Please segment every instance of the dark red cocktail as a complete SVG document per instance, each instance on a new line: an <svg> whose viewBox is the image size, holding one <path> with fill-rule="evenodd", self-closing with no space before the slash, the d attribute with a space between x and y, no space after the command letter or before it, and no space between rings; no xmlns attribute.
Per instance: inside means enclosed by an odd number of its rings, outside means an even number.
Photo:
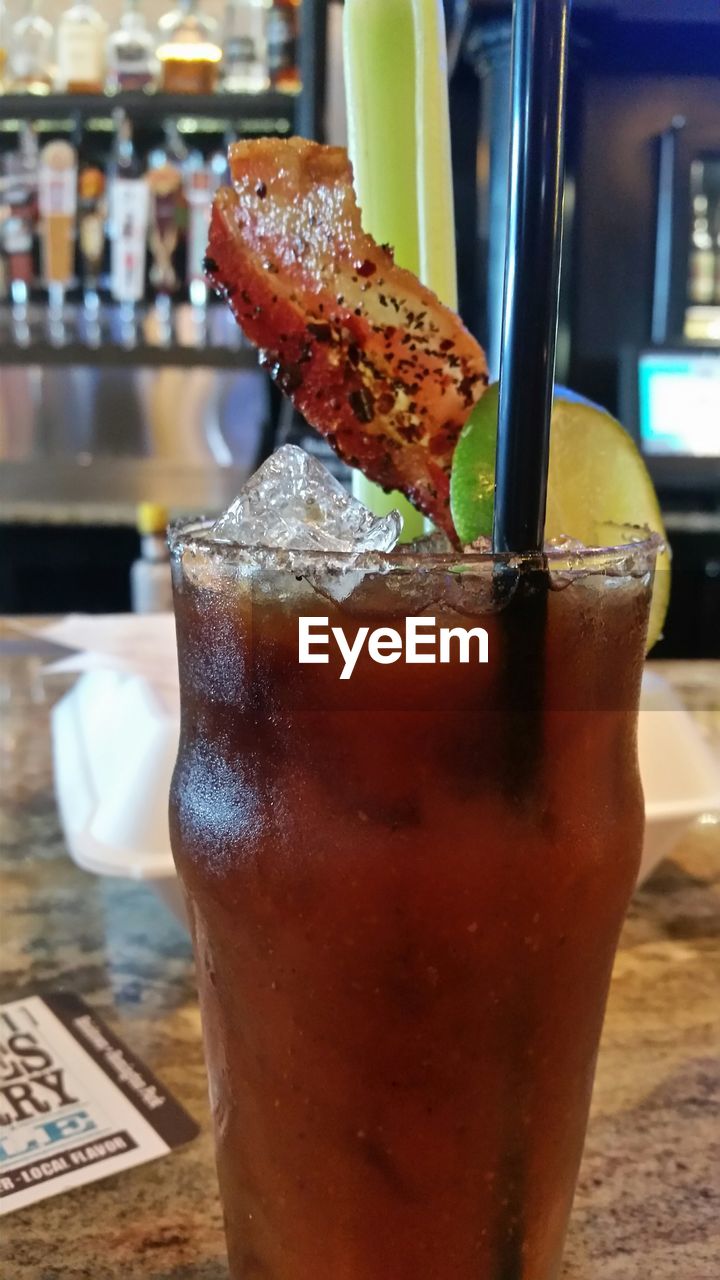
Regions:
<svg viewBox="0 0 720 1280"><path fill-rule="evenodd" d="M635 880L644 826L636 753L636 721L655 545L577 555L571 566L550 555L552 590L498 590L498 564L489 557L368 557L352 564L341 557L214 546L203 531L177 533L173 552L182 700L182 738L172 791L172 840L193 927L232 1280L556 1280L581 1151L607 990L620 925ZM443 663L376 662L365 643L350 678L341 681L342 657L329 643L327 665L298 663L298 618L323 617L353 644L361 627L404 630L407 616L434 617L436 626L486 629L489 662L462 661L459 641ZM352 572L352 591L338 604L338 581Z"/></svg>

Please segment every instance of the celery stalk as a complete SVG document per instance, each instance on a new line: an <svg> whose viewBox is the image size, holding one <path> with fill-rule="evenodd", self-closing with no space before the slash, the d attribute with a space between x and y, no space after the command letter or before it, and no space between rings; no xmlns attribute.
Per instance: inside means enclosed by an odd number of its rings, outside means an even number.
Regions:
<svg viewBox="0 0 720 1280"><path fill-rule="evenodd" d="M445 25L441 0L412 0L414 21L416 58L415 89L416 149L420 258L420 278L449 307L457 309L457 288L448 92Z"/></svg>
<svg viewBox="0 0 720 1280"><path fill-rule="evenodd" d="M398 263L418 275L421 267L417 205L415 122L415 48L413 0L346 0L343 31L349 150L354 172L354 182L364 228L378 243L391 243Z"/></svg>
<svg viewBox="0 0 720 1280"><path fill-rule="evenodd" d="M346 0L344 16L344 57L350 156L354 166L355 187L365 229L378 241L392 244L398 264L414 272L450 306L456 306L454 231L444 21L441 0ZM404 517L403 540L411 540L424 530L423 518L401 494L388 495L357 472L353 477L353 492L378 515L396 506Z"/></svg>

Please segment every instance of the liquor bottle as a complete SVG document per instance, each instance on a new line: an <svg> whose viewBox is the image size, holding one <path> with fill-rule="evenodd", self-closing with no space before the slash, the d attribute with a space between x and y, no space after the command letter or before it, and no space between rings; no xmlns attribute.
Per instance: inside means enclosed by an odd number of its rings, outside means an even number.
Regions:
<svg viewBox="0 0 720 1280"><path fill-rule="evenodd" d="M140 0L126 0L118 28L109 37L107 52L107 87L110 92L148 90L154 89L157 77L157 62L155 54L155 39L147 27L146 21L140 7Z"/></svg>
<svg viewBox="0 0 720 1280"><path fill-rule="evenodd" d="M298 92L300 88L300 80L298 64L298 36L300 0L273 0L268 15L267 30L269 71L272 87L283 92Z"/></svg>
<svg viewBox="0 0 720 1280"><path fill-rule="evenodd" d="M267 22L269 14L269 0L228 0L225 11L223 35L222 87L224 91L234 93L246 93L263 92L269 88L270 80L268 60Z"/></svg>
<svg viewBox="0 0 720 1280"><path fill-rule="evenodd" d="M157 51L160 68L160 87L166 93L188 93L193 94L212 93L215 88L222 52L215 37L216 23L199 12L198 0L178 0L177 7L160 19L160 41Z"/></svg>
<svg viewBox="0 0 720 1280"><path fill-rule="evenodd" d="M77 0L60 18L57 36L57 88L68 93L100 93L104 90L107 40L107 25L95 6L88 0Z"/></svg>
<svg viewBox="0 0 720 1280"><path fill-rule="evenodd" d="M708 199L706 194L700 193L693 196L692 209L692 224L689 263L688 294L690 302L696 305L708 305L713 303L715 287L715 256L708 214Z"/></svg>
<svg viewBox="0 0 720 1280"><path fill-rule="evenodd" d="M52 26L40 13L40 0L26 0L24 15L13 24L10 36L8 54L9 69L8 86L12 91L33 93L43 95L49 93L53 85L54 73L52 55L54 34Z"/></svg>

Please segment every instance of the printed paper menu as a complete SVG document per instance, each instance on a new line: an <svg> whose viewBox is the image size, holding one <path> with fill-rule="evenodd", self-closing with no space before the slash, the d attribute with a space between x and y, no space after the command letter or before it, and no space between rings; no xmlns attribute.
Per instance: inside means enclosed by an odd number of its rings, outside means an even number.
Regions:
<svg viewBox="0 0 720 1280"><path fill-rule="evenodd" d="M161 1156L197 1136L198 1126L155 1077L81 999L67 992L32 996L0 1006L0 1215Z"/></svg>

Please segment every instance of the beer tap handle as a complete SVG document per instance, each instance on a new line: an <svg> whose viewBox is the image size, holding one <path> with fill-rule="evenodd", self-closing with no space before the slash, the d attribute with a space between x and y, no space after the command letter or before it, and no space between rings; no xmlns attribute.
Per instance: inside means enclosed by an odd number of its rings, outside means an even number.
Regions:
<svg viewBox="0 0 720 1280"><path fill-rule="evenodd" d="M99 347L101 340L99 282L105 243L106 202L104 198L105 186L105 176L99 168L92 166L82 170L79 179L78 241L82 266L85 339L90 347Z"/></svg>
<svg viewBox="0 0 720 1280"><path fill-rule="evenodd" d="M66 290L73 280L77 203L77 151L66 141L52 141L41 149L38 177L38 194L42 251L43 279L48 291L48 332L51 343L62 346L65 342L64 305Z"/></svg>
<svg viewBox="0 0 720 1280"><path fill-rule="evenodd" d="M186 276L188 286L196 345L205 345L207 340L207 316L208 288L204 272L204 260L207 246L213 197L221 181L222 171L213 156L206 164L200 152L194 152L188 157L183 170L185 200L188 207L187 255ZM227 161L223 158L223 170Z"/></svg>

